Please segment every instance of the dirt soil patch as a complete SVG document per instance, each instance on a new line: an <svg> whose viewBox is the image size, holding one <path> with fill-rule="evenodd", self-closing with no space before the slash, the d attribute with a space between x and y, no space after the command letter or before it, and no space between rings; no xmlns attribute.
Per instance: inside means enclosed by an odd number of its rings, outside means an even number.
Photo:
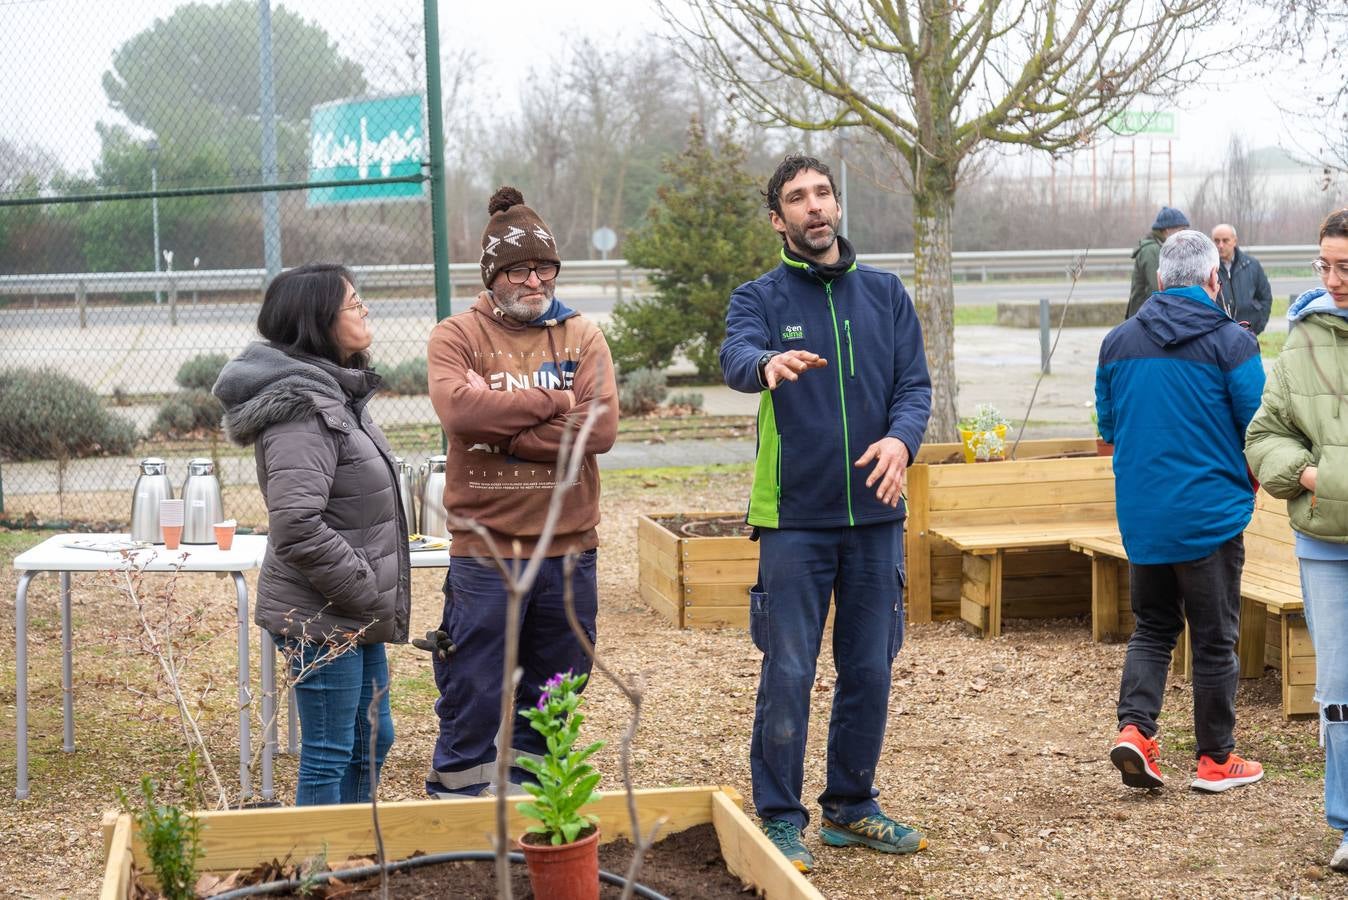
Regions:
<svg viewBox="0 0 1348 900"><path fill-rule="evenodd" d="M645 856L637 882L673 900L734 900L746 896L740 881L725 870L714 826L701 824L658 841ZM464 861L429 865L391 874L389 881L389 895L400 900L497 900L495 862ZM379 896L379 879L322 888L304 893L271 894L277 897L356 897ZM633 847L627 840L616 840L599 847L600 869L624 877L632 857ZM512 896L520 900L535 899L525 864L519 863L511 866ZM623 888L604 882L599 896L604 900L619 900Z"/></svg>
<svg viewBox="0 0 1348 900"><path fill-rule="evenodd" d="M826 734L835 676L828 637L820 655L804 779L804 800L813 818L804 838L819 862L811 881L830 900L896 897L1339 897L1348 894L1348 878L1328 871L1327 861L1339 838L1322 817L1323 763L1315 720L1283 721L1277 670L1240 683L1236 750L1266 765L1263 782L1210 797L1186 789L1194 771L1191 686L1181 681L1168 685L1160 738L1165 788L1153 794L1126 789L1108 760L1124 645L1091 643L1088 622L1079 619L1008 620L1001 638L980 640L958 621L910 626L895 666L885 747L875 780L887 812L927 832L930 849L909 858L825 846L818 839L816 798L823 790ZM0 744L0 896L96 897L103 863L100 815L115 806L114 787L132 792L143 772L162 780L172 800L175 770L185 754L181 731L154 689L154 668L137 648L133 615L108 579L74 575L76 753L62 753L59 600L55 577L35 578L30 593L31 800L15 801L14 743ZM598 644L612 667L644 685L645 705L632 761L639 786L726 784L741 793L752 816L748 751L760 659L745 630L677 631L637 596L636 516L654 510L726 510L747 498L748 472L743 466L604 474ZM226 783L236 791L233 592L227 579L183 578L179 590L202 609L189 661L213 751ZM432 708L436 695L429 658L410 647L390 647L396 740L386 764L381 800L419 799L438 724ZM586 735L610 741L595 759L607 789L619 788L618 739L628 719L628 704L612 684L599 677L587 691ZM412 633L432 628L440 619L442 571L415 571ZM0 533L0 597L13 598L16 578L8 559L46 535ZM15 675L13 653L0 651L0 728L12 736ZM293 798L297 759L277 759L278 797ZM13 613L0 617L0 646L13 647Z"/></svg>
<svg viewBox="0 0 1348 900"><path fill-rule="evenodd" d="M654 521L680 537L700 537L749 536L754 529L744 521L743 515L729 516L699 516L690 514L652 517Z"/></svg>

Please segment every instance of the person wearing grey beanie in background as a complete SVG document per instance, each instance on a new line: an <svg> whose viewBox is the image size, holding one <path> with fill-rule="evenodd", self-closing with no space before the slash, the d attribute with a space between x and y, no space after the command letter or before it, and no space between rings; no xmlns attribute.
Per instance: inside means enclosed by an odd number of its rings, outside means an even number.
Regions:
<svg viewBox="0 0 1348 900"><path fill-rule="evenodd" d="M1142 238L1132 255L1134 262L1129 298L1125 319L1133 317L1144 303L1159 287L1157 278L1159 263L1160 247L1170 235L1190 227L1189 221L1184 213L1177 208L1162 206L1151 226L1151 232Z"/></svg>

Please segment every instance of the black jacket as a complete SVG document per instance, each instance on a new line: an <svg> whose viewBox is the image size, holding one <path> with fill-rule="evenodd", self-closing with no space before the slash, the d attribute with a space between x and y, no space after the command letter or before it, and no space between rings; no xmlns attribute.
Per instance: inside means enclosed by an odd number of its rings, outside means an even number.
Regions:
<svg viewBox="0 0 1348 900"><path fill-rule="evenodd" d="M1258 260L1236 247L1229 276L1224 265L1219 265L1222 295L1233 307L1233 317L1239 322L1248 322L1252 332L1259 335L1265 328L1271 311L1272 299L1271 286Z"/></svg>

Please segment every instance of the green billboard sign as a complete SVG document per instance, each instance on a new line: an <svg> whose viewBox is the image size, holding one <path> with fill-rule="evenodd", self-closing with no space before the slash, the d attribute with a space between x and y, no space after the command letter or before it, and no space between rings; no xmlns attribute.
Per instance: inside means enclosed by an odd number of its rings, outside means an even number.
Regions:
<svg viewBox="0 0 1348 900"><path fill-rule="evenodd" d="M1176 118L1174 112L1154 111L1124 110L1115 114L1109 121L1107 127L1117 135L1127 136L1172 137L1176 136Z"/></svg>
<svg viewBox="0 0 1348 900"><path fill-rule="evenodd" d="M314 107L311 112L309 181L313 183L373 179L421 174L427 155L423 114L423 99L420 92L382 97L335 101ZM419 200L425 196L425 182L410 182L309 188L307 204L311 207L347 203Z"/></svg>

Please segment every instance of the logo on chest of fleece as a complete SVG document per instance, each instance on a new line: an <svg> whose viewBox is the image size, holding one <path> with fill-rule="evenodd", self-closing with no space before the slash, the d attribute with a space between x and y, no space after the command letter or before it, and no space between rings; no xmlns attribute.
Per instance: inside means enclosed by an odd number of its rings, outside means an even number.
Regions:
<svg viewBox="0 0 1348 900"><path fill-rule="evenodd" d="M559 390L569 390L573 385L577 364L575 360L567 360L559 364L551 361L542 364L534 372L501 370L489 373L487 379L491 389L507 391L524 390L534 387Z"/></svg>
<svg viewBox="0 0 1348 900"><path fill-rule="evenodd" d="M801 341L805 339L803 324L788 324L781 327L781 340L786 341Z"/></svg>

